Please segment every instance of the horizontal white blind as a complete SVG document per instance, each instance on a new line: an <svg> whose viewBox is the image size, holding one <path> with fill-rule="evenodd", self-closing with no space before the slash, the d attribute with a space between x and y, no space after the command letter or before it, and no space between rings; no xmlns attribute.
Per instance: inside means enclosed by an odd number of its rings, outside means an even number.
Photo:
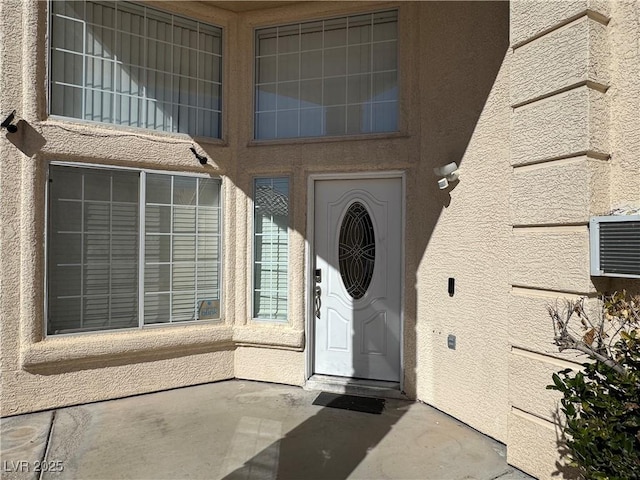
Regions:
<svg viewBox="0 0 640 480"><path fill-rule="evenodd" d="M396 131L398 127L397 11L390 11L261 29L256 31L255 86L255 138L262 139L322 136Z"/></svg>
<svg viewBox="0 0 640 480"><path fill-rule="evenodd" d="M220 319L221 235L220 180L167 174L52 165L50 169L47 290L47 335L135 327L147 324ZM144 242L140 244L140 215L145 217ZM140 181L145 181L146 197L140 200ZM140 258L141 249L145 252L144 259Z"/></svg>
<svg viewBox="0 0 640 480"><path fill-rule="evenodd" d="M48 334L133 327L138 325L138 273L138 174L133 172L97 170L52 166L50 172L49 209L48 296Z"/></svg>
<svg viewBox="0 0 640 480"><path fill-rule="evenodd" d="M198 320L205 305L209 305L208 319L219 318L221 245L220 217L220 180L156 174L146 174L145 240L144 324Z"/></svg>
<svg viewBox="0 0 640 480"><path fill-rule="evenodd" d="M51 77L50 110L52 114L95 121L211 137L221 137L221 71L222 49L220 28L166 13L147 7L125 2L53 1L52 6L51 29Z"/></svg>
<svg viewBox="0 0 640 480"><path fill-rule="evenodd" d="M289 214L289 178L261 178L255 180L254 197L254 285L253 316L257 319L281 321L287 321L288 297L288 263L289 243L288 236Z"/></svg>

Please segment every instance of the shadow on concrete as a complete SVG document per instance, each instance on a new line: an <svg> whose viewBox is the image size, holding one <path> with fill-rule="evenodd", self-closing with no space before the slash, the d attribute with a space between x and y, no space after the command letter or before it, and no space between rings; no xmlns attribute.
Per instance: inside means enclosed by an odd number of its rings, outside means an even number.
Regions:
<svg viewBox="0 0 640 480"><path fill-rule="evenodd" d="M283 479L324 479L339 480L348 478L351 474L373 448L386 436L405 413L406 409L387 409L380 415L349 411L335 408L325 407L316 414L261 451L242 466L224 476L225 480L276 478Z"/></svg>

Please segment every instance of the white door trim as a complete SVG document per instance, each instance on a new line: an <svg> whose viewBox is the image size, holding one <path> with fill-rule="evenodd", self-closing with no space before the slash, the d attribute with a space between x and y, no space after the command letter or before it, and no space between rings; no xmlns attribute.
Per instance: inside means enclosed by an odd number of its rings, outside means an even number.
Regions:
<svg viewBox="0 0 640 480"><path fill-rule="evenodd" d="M307 232L305 238L305 309L306 313L305 326L305 379L308 380L313 374L314 351L315 345L313 318L313 296L312 287L314 286L313 273L315 226L315 182L324 180L375 179L401 178L401 213L402 217L401 248L400 256L401 260L401 267L400 330L401 334L400 343L400 390L404 392L404 324L405 296L404 292L405 282L405 256L406 234L406 172L397 170L392 171L348 173L332 173L310 174L308 178L307 199Z"/></svg>

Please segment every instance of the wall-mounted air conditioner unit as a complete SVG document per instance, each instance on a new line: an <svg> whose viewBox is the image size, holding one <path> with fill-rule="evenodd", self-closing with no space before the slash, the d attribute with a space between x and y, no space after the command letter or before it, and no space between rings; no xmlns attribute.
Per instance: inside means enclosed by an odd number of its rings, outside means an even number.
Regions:
<svg viewBox="0 0 640 480"><path fill-rule="evenodd" d="M591 276L602 276L640 278L640 215L611 215L605 216L592 217L590 221L590 246Z"/></svg>

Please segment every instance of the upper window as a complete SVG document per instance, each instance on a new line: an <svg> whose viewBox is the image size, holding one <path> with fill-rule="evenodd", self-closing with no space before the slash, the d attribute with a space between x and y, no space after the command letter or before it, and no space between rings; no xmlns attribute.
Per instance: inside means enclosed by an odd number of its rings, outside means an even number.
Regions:
<svg viewBox="0 0 640 480"><path fill-rule="evenodd" d="M137 327L150 324L219 319L221 246L220 195L220 179L127 170L114 170L52 165L49 174L48 259L48 297L47 334L54 334Z"/></svg>
<svg viewBox="0 0 640 480"><path fill-rule="evenodd" d="M267 139L340 135L398 131L397 11L375 13L261 29L256 31L255 139Z"/></svg>
<svg viewBox="0 0 640 480"><path fill-rule="evenodd" d="M164 131L219 138L221 134L221 29L216 27L139 5L122 2L74 1L53 1L51 11L51 71L50 112L55 115Z"/></svg>

